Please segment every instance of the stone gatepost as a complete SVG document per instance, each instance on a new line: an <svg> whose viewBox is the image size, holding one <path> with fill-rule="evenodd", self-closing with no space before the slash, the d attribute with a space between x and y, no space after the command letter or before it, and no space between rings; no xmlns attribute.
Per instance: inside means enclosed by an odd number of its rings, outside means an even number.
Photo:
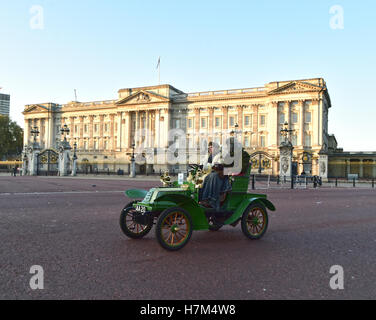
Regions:
<svg viewBox="0 0 376 320"><path fill-rule="evenodd" d="M292 167L293 153L293 149L294 149L290 141L286 141L282 142L279 148L280 150L280 175L281 179L290 178L291 178L292 174Z"/></svg>
<svg viewBox="0 0 376 320"><path fill-rule="evenodd" d="M328 179L328 155L319 153L318 168L318 173L322 180L326 182Z"/></svg>
<svg viewBox="0 0 376 320"><path fill-rule="evenodd" d="M28 175L34 176L38 174L38 156L41 150L39 145L37 142L33 142L27 149L27 155L28 161L27 159L28 165L28 170L27 168Z"/></svg>
<svg viewBox="0 0 376 320"><path fill-rule="evenodd" d="M68 141L65 140L61 142L59 149L59 161L58 166L59 172L59 176L67 176L68 174L69 169L70 165L70 153L71 147L68 142Z"/></svg>

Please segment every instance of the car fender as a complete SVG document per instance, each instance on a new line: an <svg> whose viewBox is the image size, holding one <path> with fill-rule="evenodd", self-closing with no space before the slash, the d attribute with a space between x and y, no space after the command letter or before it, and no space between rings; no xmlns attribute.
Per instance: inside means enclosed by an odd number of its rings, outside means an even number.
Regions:
<svg viewBox="0 0 376 320"><path fill-rule="evenodd" d="M135 199L144 199L146 195L148 192L148 190L138 189L130 189L125 191L125 195L130 198Z"/></svg>
<svg viewBox="0 0 376 320"><path fill-rule="evenodd" d="M170 202L172 206L180 207L186 210L191 215L193 223L193 229L196 230L208 229L209 227L208 222L206 218L205 212L203 208L199 206L195 200L188 196L180 194L165 194L156 198L153 203L160 202Z"/></svg>
<svg viewBox="0 0 376 320"><path fill-rule="evenodd" d="M272 202L264 198L254 197L255 198L251 198L245 199L243 200L230 218L225 221L225 224L230 224L235 222L242 217L243 214L247 207L253 203L261 203L267 208L272 211L275 211L275 207L272 203Z"/></svg>

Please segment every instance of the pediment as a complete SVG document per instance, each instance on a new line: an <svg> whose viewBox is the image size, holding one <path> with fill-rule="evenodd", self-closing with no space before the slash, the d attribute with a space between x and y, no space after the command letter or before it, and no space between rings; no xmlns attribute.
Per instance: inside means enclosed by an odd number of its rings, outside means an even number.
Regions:
<svg viewBox="0 0 376 320"><path fill-rule="evenodd" d="M167 98L161 95L159 95L155 93L143 90L142 90L135 93L116 102L116 104L120 105L129 104L145 104L159 102L167 102L171 101Z"/></svg>
<svg viewBox="0 0 376 320"><path fill-rule="evenodd" d="M292 81L294 82L287 83L287 84L275 89L268 92L269 95L278 94L293 93L302 92L313 91L317 91L322 89L322 87L310 83L304 82Z"/></svg>
<svg viewBox="0 0 376 320"><path fill-rule="evenodd" d="M34 112L44 112L48 111L48 108L42 105L35 104L33 105L29 105L25 107L24 111L25 113Z"/></svg>

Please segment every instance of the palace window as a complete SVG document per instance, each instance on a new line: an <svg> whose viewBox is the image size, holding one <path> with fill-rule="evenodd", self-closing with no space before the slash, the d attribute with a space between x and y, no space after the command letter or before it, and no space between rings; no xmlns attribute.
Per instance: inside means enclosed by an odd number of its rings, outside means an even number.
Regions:
<svg viewBox="0 0 376 320"><path fill-rule="evenodd" d="M180 127L180 119L175 119L174 122L174 128L175 128L179 129Z"/></svg>
<svg viewBox="0 0 376 320"><path fill-rule="evenodd" d="M104 150L108 150L108 140L104 140Z"/></svg>
<svg viewBox="0 0 376 320"><path fill-rule="evenodd" d="M279 117L279 122L280 124L284 124L285 122L285 114L283 113L281 113Z"/></svg>
<svg viewBox="0 0 376 320"><path fill-rule="evenodd" d="M250 140L248 136L247 136L245 137L244 138L244 147L246 148L250 147Z"/></svg>
<svg viewBox="0 0 376 320"><path fill-rule="evenodd" d="M311 123L311 112L305 112L305 123Z"/></svg>
<svg viewBox="0 0 376 320"><path fill-rule="evenodd" d="M88 150L88 141L86 140L84 140L84 150Z"/></svg>
<svg viewBox="0 0 376 320"><path fill-rule="evenodd" d="M250 126L251 121L251 117L248 115L247 114L244 118L244 125L246 126Z"/></svg>
<svg viewBox="0 0 376 320"><path fill-rule="evenodd" d="M104 131L107 132L108 132L108 124L106 123L104 127Z"/></svg>
<svg viewBox="0 0 376 320"><path fill-rule="evenodd" d="M88 125L84 125L84 132L87 133L88 131Z"/></svg>
<svg viewBox="0 0 376 320"><path fill-rule="evenodd" d="M193 121L190 117L188 120L188 128L193 128Z"/></svg>
<svg viewBox="0 0 376 320"><path fill-rule="evenodd" d="M98 124L95 124L94 127L94 131L97 132L98 132Z"/></svg>
<svg viewBox="0 0 376 320"><path fill-rule="evenodd" d="M260 147L265 147L266 145L266 138L263 134L261 137L260 135Z"/></svg>
<svg viewBox="0 0 376 320"><path fill-rule="evenodd" d="M201 128L206 128L206 118L201 118Z"/></svg>
<svg viewBox="0 0 376 320"><path fill-rule="evenodd" d="M311 136L310 134L306 134L305 137L305 146L307 147L311 147Z"/></svg>
<svg viewBox="0 0 376 320"><path fill-rule="evenodd" d="M94 140L94 150L98 150L98 141L96 140Z"/></svg>
<svg viewBox="0 0 376 320"><path fill-rule="evenodd" d="M215 127L218 127L216 128L220 127L220 117L215 117Z"/></svg>
<svg viewBox="0 0 376 320"><path fill-rule="evenodd" d="M78 125L75 125L74 128L74 132L77 133L78 133Z"/></svg>
<svg viewBox="0 0 376 320"><path fill-rule="evenodd" d="M234 116L230 116L229 119L229 126L231 126L231 127L235 125L235 117Z"/></svg>
<svg viewBox="0 0 376 320"><path fill-rule="evenodd" d="M264 115L260 115L260 126L265 126L266 122L266 116Z"/></svg>
<svg viewBox="0 0 376 320"><path fill-rule="evenodd" d="M297 123L298 121L298 114L295 112L294 111L291 115L291 119L292 123Z"/></svg>

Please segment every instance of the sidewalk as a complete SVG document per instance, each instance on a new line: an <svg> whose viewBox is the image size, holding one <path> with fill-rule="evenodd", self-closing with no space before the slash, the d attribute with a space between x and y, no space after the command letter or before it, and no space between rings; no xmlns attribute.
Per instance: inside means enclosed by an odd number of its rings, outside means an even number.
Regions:
<svg viewBox="0 0 376 320"><path fill-rule="evenodd" d="M137 174L135 178L130 178L129 175L109 175L81 174L77 174L77 176L34 176L34 178L51 178L72 179L86 179L107 180L129 180L138 181L136 180L143 181L159 181L161 176L157 175L138 175ZM0 177L3 176L9 177L12 176L11 173L0 173ZM32 178L32 176L20 176L23 177ZM20 177L18 174L15 178ZM174 180L174 177L171 178Z"/></svg>

